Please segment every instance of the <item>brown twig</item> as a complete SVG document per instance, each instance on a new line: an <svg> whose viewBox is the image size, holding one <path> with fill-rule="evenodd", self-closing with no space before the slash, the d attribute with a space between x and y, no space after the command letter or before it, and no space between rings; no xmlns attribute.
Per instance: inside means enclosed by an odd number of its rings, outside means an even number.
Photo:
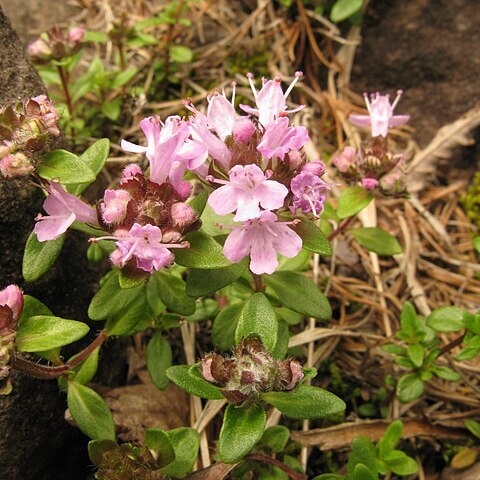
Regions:
<svg viewBox="0 0 480 480"><path fill-rule="evenodd" d="M448 352L457 346L461 345L465 336L465 334L458 337L447 344L441 348L439 356L440 355L442 355Z"/></svg>
<svg viewBox="0 0 480 480"><path fill-rule="evenodd" d="M308 479L307 475L297 472L279 460L264 455L258 454L251 454L246 457L247 460L254 461L262 463L266 463L276 467L283 471L293 480L306 480Z"/></svg>
<svg viewBox="0 0 480 480"><path fill-rule="evenodd" d="M332 240L346 229L353 221L356 217L357 216L351 216L353 217L348 217L347 219L340 223L336 230L335 230L328 236L328 240L331 241Z"/></svg>

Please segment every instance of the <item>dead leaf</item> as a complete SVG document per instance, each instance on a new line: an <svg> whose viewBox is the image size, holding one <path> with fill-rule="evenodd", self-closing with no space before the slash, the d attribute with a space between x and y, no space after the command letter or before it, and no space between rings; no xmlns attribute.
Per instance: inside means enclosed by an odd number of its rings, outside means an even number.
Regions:
<svg viewBox="0 0 480 480"><path fill-rule="evenodd" d="M226 464L219 462L199 471L193 473L186 477L186 480L221 480L225 479L230 472L238 465L238 463L232 464Z"/></svg>
<svg viewBox="0 0 480 480"><path fill-rule="evenodd" d="M475 461L478 455L478 451L472 448L464 447L453 457L450 464L452 468L457 469L463 469L471 466Z"/></svg>
<svg viewBox="0 0 480 480"><path fill-rule="evenodd" d="M188 394L171 383L164 391L158 390L151 381L147 371L136 372L143 383L112 388L98 386L96 389L107 403L112 412L117 429L118 437L125 442L142 442L146 428L161 428L167 430L184 426L188 426L188 417L189 411Z"/></svg>

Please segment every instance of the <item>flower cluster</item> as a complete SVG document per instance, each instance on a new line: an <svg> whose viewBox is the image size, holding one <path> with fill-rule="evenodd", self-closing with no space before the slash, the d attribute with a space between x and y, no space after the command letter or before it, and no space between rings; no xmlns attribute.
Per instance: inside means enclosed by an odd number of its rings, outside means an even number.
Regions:
<svg viewBox="0 0 480 480"><path fill-rule="evenodd" d="M0 171L4 177L12 177L30 175L35 169L37 156L45 150L50 136L58 136L60 132L57 125L58 115L55 109L45 95L40 95L18 104L14 107L10 106L0 110L0 133L3 139L0 145Z"/></svg>
<svg viewBox="0 0 480 480"><path fill-rule="evenodd" d="M0 292L0 395L7 395L11 392L12 388L10 380L10 368L9 364L10 356L16 334L16 326L23 309L23 294L19 287L15 285L10 285Z"/></svg>
<svg viewBox="0 0 480 480"><path fill-rule="evenodd" d="M55 26L33 42L28 47L28 53L34 62L42 64L47 63L53 60L59 61L66 57L70 57L79 51L86 32L84 28L76 26L68 30Z"/></svg>
<svg viewBox="0 0 480 480"><path fill-rule="evenodd" d="M97 208L99 218L94 218L91 208L53 183L47 188L49 195L44 207L49 216L39 216L36 231L40 241L57 238L76 220L97 225L112 234L99 238L114 240L117 248L110 257L114 265L151 272L173 264L174 257L170 249L188 247L182 236L200 226L197 214L186 202L192 191L192 185L184 179L185 170L190 171L214 189L207 201L217 215L235 214L232 219L240 224L227 227L232 230L224 245L224 254L231 262L237 262L250 255L250 269L254 274L273 273L278 265L277 252L289 258L295 257L302 248L302 240L293 227L300 220L291 217L305 214L317 217L321 214L329 185L321 178L326 168L321 161L307 163L302 149L308 140L307 128L292 126L286 114L300 110L287 110L286 98L301 74L297 73L294 81L284 94L278 78L265 82L258 93L253 85L252 76L248 75L256 100L256 108L239 105L248 115L238 115L233 105L235 93L231 102L217 92L210 96L207 114L202 113L189 102L185 103L193 115L186 119L171 115L164 122L154 116L143 119L140 126L146 138L146 146L138 145L123 139L121 145L124 151L145 155L149 163L148 179L137 164L128 165L117 189L107 189ZM280 220L279 213L287 218Z"/></svg>
<svg viewBox="0 0 480 480"><path fill-rule="evenodd" d="M346 147L334 157L333 163L344 178L350 183L359 184L367 190L374 190L379 189L383 194L397 195L405 192L405 182L403 170L404 155L400 154L393 154L389 151L388 142L388 134L389 128L404 125L409 119L409 115L394 115L393 111L401 97L403 91L398 91L397 96L391 105L388 95L373 94L369 97L365 93L365 100L369 115L350 115L349 119L354 125L366 127L371 126L371 138L368 142L364 142L358 150L351 147Z"/></svg>
<svg viewBox="0 0 480 480"><path fill-rule="evenodd" d="M235 348L231 357L224 357L215 353L207 354L202 361L201 371L204 379L221 387L222 393L229 402L236 404L256 401L261 393L272 391L290 391L304 378L300 363L292 359L281 361L275 360L266 349L260 340L254 336L241 341Z"/></svg>

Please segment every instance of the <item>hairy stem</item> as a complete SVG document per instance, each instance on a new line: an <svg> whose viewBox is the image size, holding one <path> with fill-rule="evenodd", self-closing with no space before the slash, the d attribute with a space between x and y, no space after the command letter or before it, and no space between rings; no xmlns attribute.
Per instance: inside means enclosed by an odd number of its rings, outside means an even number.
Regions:
<svg viewBox="0 0 480 480"><path fill-rule="evenodd" d="M101 331L98 336L94 339L95 340L77 354L67 365L71 368L75 367L81 363L98 347L102 345L107 338L106 332Z"/></svg>
<svg viewBox="0 0 480 480"><path fill-rule="evenodd" d="M68 85L68 73L63 66L59 65L57 67L65 97L65 100L69 114L71 120L73 117L73 105ZM75 138L75 129L71 126L71 132L72 138Z"/></svg>
<svg viewBox="0 0 480 480"><path fill-rule="evenodd" d="M13 369L33 377L41 379L56 379L70 370L70 365L64 365L51 367L33 362L21 357L14 353L11 358L10 363Z"/></svg>
<svg viewBox="0 0 480 480"><path fill-rule="evenodd" d="M263 292L265 290L265 286L262 279L261 275L252 274L254 282L255 291L259 292Z"/></svg>

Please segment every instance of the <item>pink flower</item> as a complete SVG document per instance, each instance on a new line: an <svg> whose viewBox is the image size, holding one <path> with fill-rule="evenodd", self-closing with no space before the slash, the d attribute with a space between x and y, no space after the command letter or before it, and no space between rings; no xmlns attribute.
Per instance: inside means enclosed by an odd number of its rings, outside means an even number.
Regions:
<svg viewBox="0 0 480 480"><path fill-rule="evenodd" d="M39 38L33 42L28 46L27 50L29 55L34 59L39 59L41 60L49 58L52 54L52 50L43 38Z"/></svg>
<svg viewBox="0 0 480 480"><path fill-rule="evenodd" d="M47 212L48 216L38 215L36 219L37 222L34 228L37 238L40 242L57 239L76 221L98 225L98 222L96 210L75 196L65 191L60 184L51 182L46 189L49 193L43 205L43 209Z"/></svg>
<svg viewBox="0 0 480 480"><path fill-rule="evenodd" d="M227 238L224 245L223 253L231 262L236 263L250 254L250 270L256 274L270 274L274 272L278 265L277 252L289 258L295 257L300 251L302 247L302 240L288 225L293 222L277 222L277 217L273 212L267 211L263 211L257 219L250 220L241 226L228 227L234 229Z"/></svg>
<svg viewBox="0 0 480 480"><path fill-rule="evenodd" d="M249 106L240 104L241 109L248 113L259 117L259 123L266 127L272 122L285 114L297 112L303 108L303 105L297 108L289 111L287 110L286 99L296 83L303 74L302 72L295 72L295 78L284 94L281 87L281 79L278 77L273 80L266 81L258 94L253 83L253 76L251 73L247 74L256 102L257 109Z"/></svg>
<svg viewBox="0 0 480 480"><path fill-rule="evenodd" d="M315 217L318 217L323 211L326 198L326 192L330 189L329 185L317 176L309 172L302 172L292 179L291 182L290 188L294 196L292 212L295 213L299 208L305 213L313 213Z"/></svg>
<svg viewBox="0 0 480 480"><path fill-rule="evenodd" d="M120 189L118 190L106 189L104 195L104 202L101 203L101 208L103 220L108 224L118 223L124 220L127 213L127 206L131 198L130 193L125 190Z"/></svg>
<svg viewBox="0 0 480 480"><path fill-rule="evenodd" d="M0 171L3 176L7 178L10 178L28 175L34 171L34 167L31 161L24 153L20 152L16 152L5 156L0 160Z"/></svg>
<svg viewBox="0 0 480 480"><path fill-rule="evenodd" d="M12 313L12 319L15 324L20 317L23 309L24 299L22 290L18 286L14 285L9 285L4 289L0 291L0 307L8 307ZM8 328L10 324L10 319L4 318L3 315L0 315L0 333L4 328Z"/></svg>
<svg viewBox="0 0 480 480"><path fill-rule="evenodd" d="M173 186L178 182L178 176L183 177L184 166L180 176L178 173L178 166L182 159L178 155L180 149L186 140L189 134L188 125L179 117L173 116L166 119L165 124L161 125L158 117L149 117L142 120L140 125L147 139L147 147L140 146L122 139L121 145L122 149L129 152L138 153L144 153L149 161L150 165L150 180L158 184L162 184L166 182L167 178L175 177L175 181L171 181Z"/></svg>
<svg viewBox="0 0 480 480"><path fill-rule="evenodd" d="M75 44L80 43L83 39L86 32L85 28L76 26L78 27L73 27L68 33L68 41L73 44Z"/></svg>
<svg viewBox="0 0 480 480"><path fill-rule="evenodd" d="M285 156L290 150L299 149L308 142L308 130L304 127L289 126L289 119L284 117L274 121L268 125L265 132L262 140L259 144L257 148L267 160L275 156L276 156L283 160Z"/></svg>
<svg viewBox="0 0 480 480"><path fill-rule="evenodd" d="M154 270L159 270L172 264L174 260L174 255L167 248L185 248L189 246L187 242L179 244L162 244L162 233L160 228L149 224L142 226L136 222L125 236L111 237L102 237L95 240L108 239L118 240L116 244L117 248L111 255L111 259L114 264L123 267L130 259L135 258L137 267L150 273Z"/></svg>
<svg viewBox="0 0 480 480"><path fill-rule="evenodd" d="M253 164L244 166L237 165L232 168L229 173L230 181L217 180L212 177L207 177L207 179L224 185L212 193L209 198L208 203L218 215L224 215L236 211L234 221L244 221L259 217L261 213L260 206L268 210L279 208L283 205L284 200L288 193L288 189L279 182L268 180L268 178L258 166Z"/></svg>
<svg viewBox="0 0 480 480"><path fill-rule="evenodd" d="M349 170L350 166L354 164L356 160L356 151L354 148L347 146L340 153L334 157L333 162L334 165L340 172L345 173Z"/></svg>
<svg viewBox="0 0 480 480"><path fill-rule="evenodd" d="M301 169L301 172L307 172L311 173L320 177L321 176L325 173L326 168L324 163L320 160L316 160L316 161L309 162L303 165Z"/></svg>
<svg viewBox="0 0 480 480"><path fill-rule="evenodd" d="M138 175L143 175L142 171L139 165L135 164L130 164L125 167L123 171L122 177L120 181L121 186L122 185L133 179Z"/></svg>
<svg viewBox="0 0 480 480"><path fill-rule="evenodd" d="M235 124L236 119L238 116L235 111L234 106L222 95L216 93L209 99L209 103L207 113L207 119L209 127L214 130L222 141L228 136L232 135L233 128Z"/></svg>
<svg viewBox="0 0 480 480"><path fill-rule="evenodd" d="M389 95L380 95L378 92L371 95L369 101L368 94L364 94L365 101L368 109L369 115L359 115L353 114L348 117L351 123L357 126L371 126L371 133L372 137L381 136L386 137L388 133L388 129L392 127L400 126L408 122L410 115L393 115L393 112L400 99L403 92L399 90L393 104L390 104L390 100Z"/></svg>
<svg viewBox="0 0 480 480"><path fill-rule="evenodd" d="M238 117L233 127L232 133L233 139L247 146L256 130L255 126L251 120L246 117Z"/></svg>

